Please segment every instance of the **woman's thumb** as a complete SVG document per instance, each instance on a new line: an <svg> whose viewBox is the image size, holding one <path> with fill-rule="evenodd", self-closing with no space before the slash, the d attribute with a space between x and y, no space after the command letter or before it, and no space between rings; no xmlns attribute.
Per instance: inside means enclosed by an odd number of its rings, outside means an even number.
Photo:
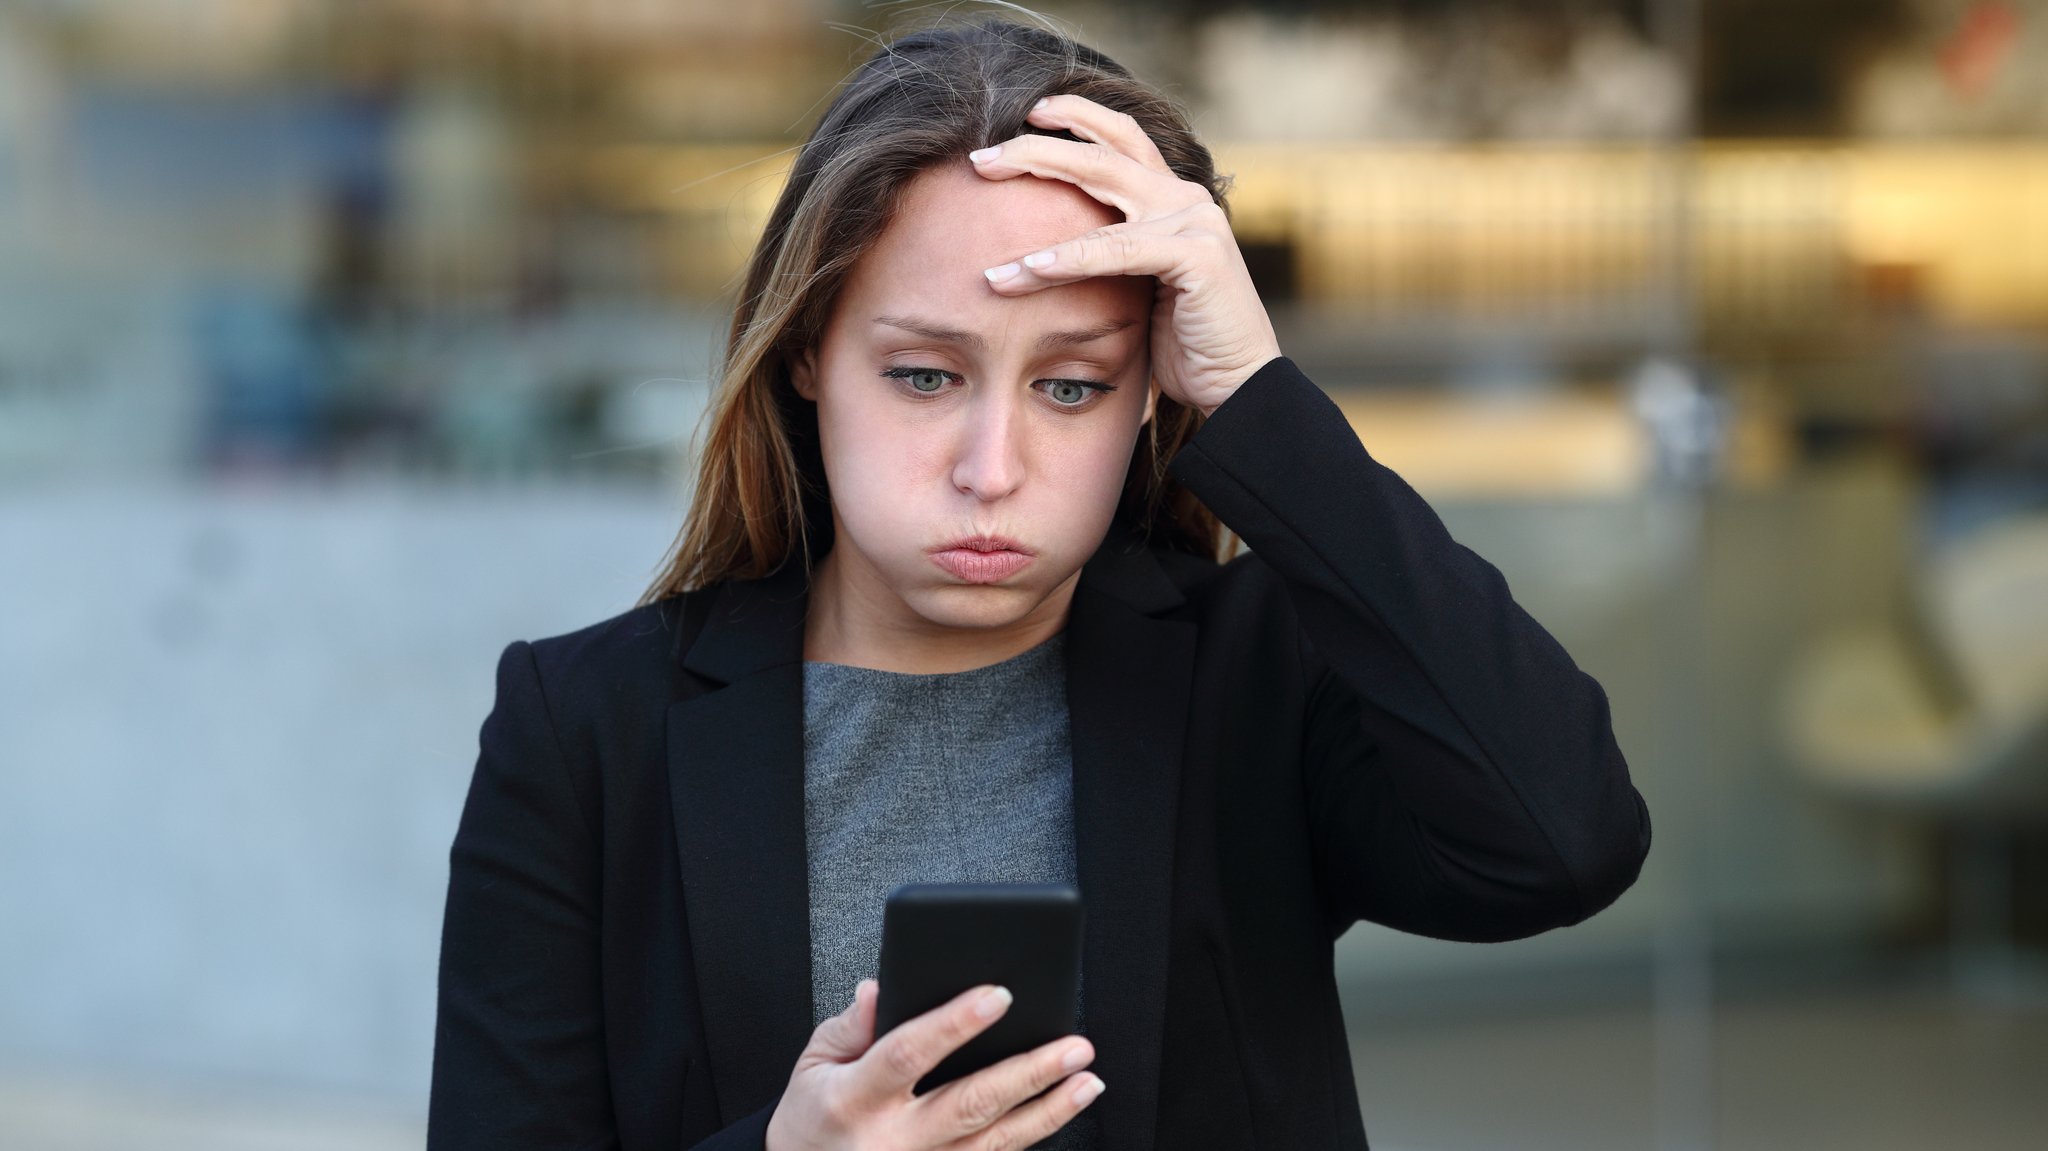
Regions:
<svg viewBox="0 0 2048 1151"><path fill-rule="evenodd" d="M840 1061L851 1061L858 1058L873 1044L878 982L866 978L857 984L854 1000L844 1011L828 1020L819 1028L817 1035L820 1045L829 1056Z"/></svg>

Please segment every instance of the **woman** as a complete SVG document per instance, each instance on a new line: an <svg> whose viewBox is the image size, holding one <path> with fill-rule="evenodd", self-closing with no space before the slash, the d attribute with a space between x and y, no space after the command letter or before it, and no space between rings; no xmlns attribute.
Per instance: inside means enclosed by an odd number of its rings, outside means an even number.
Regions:
<svg viewBox="0 0 2048 1151"><path fill-rule="evenodd" d="M849 81L804 145L748 268L692 509L667 573L635 609L574 633L507 647L451 861L429 1139L434 1148L1112 1147L1366 1147L1332 967L1332 941L1360 918L1443 939L1507 941L1585 919L1632 884L1649 846L1649 820L1613 738L1605 695L1401 479L1371 459L1334 405L1282 353L1229 230L1222 181L1178 110L1105 57L1035 27L992 21L917 32L882 49ZM899 880L1074 878L1086 903L1081 1032L919 1097L909 1085L1003 1009L1001 990L979 987L877 1039L872 973L883 891ZM1223 526L1254 549L1219 563Z"/></svg>

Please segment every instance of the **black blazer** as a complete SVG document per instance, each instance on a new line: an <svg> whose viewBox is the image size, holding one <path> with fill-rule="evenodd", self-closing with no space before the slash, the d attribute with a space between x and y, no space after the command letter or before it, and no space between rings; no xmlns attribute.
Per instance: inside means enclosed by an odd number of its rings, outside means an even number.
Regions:
<svg viewBox="0 0 2048 1151"><path fill-rule="evenodd" d="M1077 878L1085 900L1084 982L1103 1095L1094 1105L1108 1149L1367 1147L1332 964L1332 942L1359 918L1446 940L1510 940L1580 921L1607 906L1635 880L1650 843L1650 820L1613 737L1605 692L1513 598L1498 570L1452 539L1420 495L1368 455L1336 406L1283 355L1260 367L1171 462L1171 471L1253 548L1224 564L1151 547L1120 525L1082 569L1067 626ZM431 1149L755 1149L812 1027L802 779L803 571L794 563L777 576L668 598L569 634L507 646L450 861L428 1136Z"/></svg>

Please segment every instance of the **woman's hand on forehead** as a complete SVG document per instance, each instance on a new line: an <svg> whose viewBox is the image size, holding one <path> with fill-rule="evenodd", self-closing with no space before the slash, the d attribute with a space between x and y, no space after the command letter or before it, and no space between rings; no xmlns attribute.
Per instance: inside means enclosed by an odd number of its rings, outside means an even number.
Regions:
<svg viewBox="0 0 2048 1151"><path fill-rule="evenodd" d="M1165 396L1211 413L1255 370L1281 353L1270 317L1256 291L1226 216L1206 186L1174 175L1155 144L1133 117L1070 93L1042 99L1027 117L1034 126L1068 129L1081 141L1027 132L969 156L981 176L999 180L1024 175L1066 180L1124 214L1125 219L986 271L992 290L1010 296L1095 276L1153 276L1158 282L1151 324L1151 369Z"/></svg>

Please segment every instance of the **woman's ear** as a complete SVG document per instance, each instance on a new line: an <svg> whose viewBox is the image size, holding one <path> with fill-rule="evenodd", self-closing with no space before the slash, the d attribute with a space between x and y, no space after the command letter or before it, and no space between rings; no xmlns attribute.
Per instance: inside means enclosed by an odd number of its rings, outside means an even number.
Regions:
<svg viewBox="0 0 2048 1151"><path fill-rule="evenodd" d="M806 346L799 355L790 357L788 361L789 376L794 389L802 398L816 403L815 356L814 346Z"/></svg>

